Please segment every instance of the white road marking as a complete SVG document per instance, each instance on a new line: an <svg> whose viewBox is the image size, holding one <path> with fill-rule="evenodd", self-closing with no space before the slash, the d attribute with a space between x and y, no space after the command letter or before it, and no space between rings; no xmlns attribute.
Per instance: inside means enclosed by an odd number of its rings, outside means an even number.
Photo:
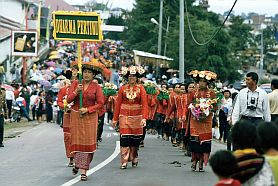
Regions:
<svg viewBox="0 0 278 186"><path fill-rule="evenodd" d="M109 127L110 130L114 130L114 128L113 127Z"/></svg>
<svg viewBox="0 0 278 186"><path fill-rule="evenodd" d="M107 133L107 136L105 137L110 138L112 136L111 133Z"/></svg>
<svg viewBox="0 0 278 186"><path fill-rule="evenodd" d="M87 171L87 176L88 176L99 170L108 164L114 159L117 157L120 151L120 142L118 141L116 141L116 146L114 151L113 154L104 161L99 164L93 168ZM73 179L67 182L60 186L71 186L76 183L80 181L80 177L82 176L78 176Z"/></svg>
<svg viewBox="0 0 278 186"><path fill-rule="evenodd" d="M114 132L113 134L114 136L118 136L118 133Z"/></svg>

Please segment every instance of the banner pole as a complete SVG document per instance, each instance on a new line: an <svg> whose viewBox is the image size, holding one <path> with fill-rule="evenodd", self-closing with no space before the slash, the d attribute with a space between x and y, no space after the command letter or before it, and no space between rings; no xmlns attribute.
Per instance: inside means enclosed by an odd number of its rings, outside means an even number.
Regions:
<svg viewBox="0 0 278 186"><path fill-rule="evenodd" d="M79 76L79 84L82 84L82 63L81 48L81 41L78 41L78 60ZM82 102L83 102L82 99L82 90L79 95L80 103L80 107L81 109L83 105Z"/></svg>

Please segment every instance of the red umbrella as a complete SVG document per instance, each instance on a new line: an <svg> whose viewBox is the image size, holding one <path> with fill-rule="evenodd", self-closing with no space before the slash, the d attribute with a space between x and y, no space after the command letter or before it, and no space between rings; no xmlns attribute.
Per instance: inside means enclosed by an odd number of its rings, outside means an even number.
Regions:
<svg viewBox="0 0 278 186"><path fill-rule="evenodd" d="M64 41L60 43L59 42L58 47L66 45L72 45L72 42L70 41Z"/></svg>
<svg viewBox="0 0 278 186"><path fill-rule="evenodd" d="M2 88L6 89L4 90L14 91L14 88L11 86L6 84L2 84L1 87Z"/></svg>

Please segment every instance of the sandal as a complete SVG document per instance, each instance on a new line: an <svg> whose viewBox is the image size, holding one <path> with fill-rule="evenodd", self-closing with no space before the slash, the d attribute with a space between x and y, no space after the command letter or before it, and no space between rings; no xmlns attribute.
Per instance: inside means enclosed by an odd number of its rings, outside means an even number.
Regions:
<svg viewBox="0 0 278 186"><path fill-rule="evenodd" d="M127 167L127 163L123 163L120 168L122 169L126 169Z"/></svg>
<svg viewBox="0 0 278 186"><path fill-rule="evenodd" d="M200 162L199 164L199 172L205 172L203 168L203 164L202 162L200 166Z"/></svg>
<svg viewBox="0 0 278 186"><path fill-rule="evenodd" d="M192 163L191 168L192 171L196 171L196 167L197 163L196 164Z"/></svg>
<svg viewBox="0 0 278 186"><path fill-rule="evenodd" d="M137 167L138 165L138 161L136 162L132 162L132 167Z"/></svg>
<svg viewBox="0 0 278 186"><path fill-rule="evenodd" d="M87 175L85 174L81 174L81 181L87 181Z"/></svg>
<svg viewBox="0 0 278 186"><path fill-rule="evenodd" d="M79 169L80 168L74 167L72 170L72 174L75 175L78 173Z"/></svg>
<svg viewBox="0 0 278 186"><path fill-rule="evenodd" d="M68 165L68 167L74 167L74 163L73 162L69 162Z"/></svg>

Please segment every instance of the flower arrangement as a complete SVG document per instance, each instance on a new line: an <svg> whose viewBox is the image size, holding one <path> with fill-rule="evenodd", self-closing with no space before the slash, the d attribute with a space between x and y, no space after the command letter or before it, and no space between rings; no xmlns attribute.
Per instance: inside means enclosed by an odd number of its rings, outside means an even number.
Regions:
<svg viewBox="0 0 278 186"><path fill-rule="evenodd" d="M129 74L133 75L137 75L142 76L145 72L144 68L140 66L132 66L128 67L122 67L121 72L122 75L125 76Z"/></svg>
<svg viewBox="0 0 278 186"><path fill-rule="evenodd" d="M106 97L113 96L117 94L117 86L112 83L107 83L109 82L105 83L103 89L102 87L103 92Z"/></svg>
<svg viewBox="0 0 278 186"><path fill-rule="evenodd" d="M144 86L145 89L147 94L155 95L157 92L157 90L155 84L154 84L150 82L145 82L143 86Z"/></svg>
<svg viewBox="0 0 278 186"><path fill-rule="evenodd" d="M166 90L160 90L159 94L157 95L157 99L160 101L165 100L169 100L169 92Z"/></svg>
<svg viewBox="0 0 278 186"><path fill-rule="evenodd" d="M198 79L200 78L204 79L208 81L211 81L216 80L217 76L218 75L213 72L209 71L202 71L194 70L192 71L188 74L194 78L194 79Z"/></svg>
<svg viewBox="0 0 278 186"><path fill-rule="evenodd" d="M195 98L191 104L190 104L188 108L190 109L192 114L195 119L199 121L202 120L206 119L209 115L218 101L218 98L213 99L209 98Z"/></svg>

